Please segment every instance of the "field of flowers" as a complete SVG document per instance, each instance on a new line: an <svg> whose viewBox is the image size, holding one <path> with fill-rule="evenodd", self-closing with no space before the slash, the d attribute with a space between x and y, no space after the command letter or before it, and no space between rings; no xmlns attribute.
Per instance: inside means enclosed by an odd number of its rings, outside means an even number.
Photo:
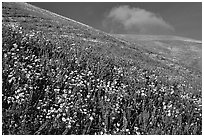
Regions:
<svg viewBox="0 0 204 137"><path fill-rule="evenodd" d="M190 134L198 135L202 134L202 117L201 90L191 86L192 84L177 70L168 74L169 70L149 65L141 61L142 52L136 50L131 52L118 46L113 47L120 42L102 34L92 35L89 30L83 31L72 26L56 26L48 20L42 19L38 22L35 17L27 16L27 21L25 16L20 18L19 15L11 18L9 18L3 10L2 39L2 120L2 134L8 134L17 135L21 134L40 135L44 134L59 135L71 134L80 135L84 134L97 135L151 135L155 134L168 135L192 135ZM35 25L29 24L29 19L36 20ZM124 55L119 52L111 52L122 48ZM150 64L156 61L146 58ZM129 58L125 52L130 53ZM177 74L177 80L174 79ZM62 30L66 31L66 35Z"/></svg>

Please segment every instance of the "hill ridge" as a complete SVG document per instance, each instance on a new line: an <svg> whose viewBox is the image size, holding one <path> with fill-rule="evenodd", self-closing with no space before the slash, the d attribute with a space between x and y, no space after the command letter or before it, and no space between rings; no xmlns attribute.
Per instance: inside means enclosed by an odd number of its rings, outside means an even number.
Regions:
<svg viewBox="0 0 204 137"><path fill-rule="evenodd" d="M112 35L124 36L126 35L133 36L141 38L141 41L142 40L146 40L142 38L145 37L147 37L146 41L147 40L152 40L150 39L155 40L159 40L163 39L168 40L169 37L169 40L173 39L177 40L186 41L198 43L200 43L201 45L202 41L200 40L198 40L190 38L180 36L174 35L147 35L133 34L114 34ZM140 40L140 39L136 39L139 40Z"/></svg>
<svg viewBox="0 0 204 137"><path fill-rule="evenodd" d="M174 61L178 61L183 64L190 68L194 68L195 71L199 71L202 72L202 42L201 42L187 38L175 36L167 35L144 35L124 34L116 34L113 36L115 36L122 39L136 44L137 45L150 51L164 56L165 57L169 58L169 59Z"/></svg>
<svg viewBox="0 0 204 137"><path fill-rule="evenodd" d="M38 10L43 10L45 12L54 14L54 15L67 20L72 21L78 24L85 26L89 28L93 28L92 27L88 25L77 21L72 19L58 14L45 9L40 8L25 2L24 4L33 8L40 9Z"/></svg>
<svg viewBox="0 0 204 137"><path fill-rule="evenodd" d="M54 14L54 15L64 19L67 20L74 22L78 24L82 25L91 29L93 29L102 33L111 37L113 37L118 40L124 42L126 42L127 44L127 42L117 38L118 37L115 37L110 34L95 28L93 28L93 27L88 25L84 23L82 23L68 17L63 16L57 13L49 11L50 10L43 9L30 4L25 2L24 4L25 4L31 7L36 8L40 10L42 10L50 14L50 13Z"/></svg>

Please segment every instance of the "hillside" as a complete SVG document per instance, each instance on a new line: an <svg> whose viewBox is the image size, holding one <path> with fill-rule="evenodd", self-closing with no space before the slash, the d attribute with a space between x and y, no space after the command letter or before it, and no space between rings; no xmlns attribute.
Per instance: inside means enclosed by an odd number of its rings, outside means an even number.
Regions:
<svg viewBox="0 0 204 137"><path fill-rule="evenodd" d="M2 134L29 134L34 135L49 134L55 134L59 135L66 134L94 134L98 135L111 134L115 135L120 134L202 134L201 75L180 64L169 59L164 56L145 49L132 43L95 29L89 26L42 9L33 6L26 3L2 3Z"/></svg>
<svg viewBox="0 0 204 137"><path fill-rule="evenodd" d="M202 68L202 42L200 41L182 37L175 36L153 35L144 35L124 34L116 34L115 36L126 40L135 43L136 43L137 47L138 45L150 51L154 52L163 56L171 60L180 64L182 64L186 67L195 71L198 71L201 76Z"/></svg>

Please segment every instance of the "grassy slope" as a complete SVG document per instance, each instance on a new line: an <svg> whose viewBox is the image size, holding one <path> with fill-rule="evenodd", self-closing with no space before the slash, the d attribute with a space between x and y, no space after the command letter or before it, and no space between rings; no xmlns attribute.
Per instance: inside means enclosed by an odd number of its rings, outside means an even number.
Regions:
<svg viewBox="0 0 204 137"><path fill-rule="evenodd" d="M202 43L199 41L181 37L173 36L163 36L157 35L159 36L149 35L145 35L117 34L118 35L114 35L117 37L131 41L131 42L140 43L139 45L146 49L150 50L151 51L162 55L174 61L184 65L189 68L191 68L200 73L202 72Z"/></svg>
<svg viewBox="0 0 204 137"><path fill-rule="evenodd" d="M119 40L103 32L62 17L47 11L22 3L3 3L2 34L2 64L3 68L2 73L3 85L2 89L3 99L3 134L201 134L201 84L199 75L196 75L184 67L171 61L157 54L153 54L146 50L135 46L130 43Z"/></svg>

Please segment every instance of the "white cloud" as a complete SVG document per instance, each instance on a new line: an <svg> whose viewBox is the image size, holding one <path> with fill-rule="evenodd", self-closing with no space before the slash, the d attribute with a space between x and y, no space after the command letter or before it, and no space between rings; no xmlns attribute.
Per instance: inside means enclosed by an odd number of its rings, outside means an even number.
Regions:
<svg viewBox="0 0 204 137"><path fill-rule="evenodd" d="M132 8L126 5L121 6L117 7L116 7L112 9L111 10L108 14L105 20L104 25L110 29L111 29L116 32L117 32L118 29L124 31L134 33L132 32L140 33L144 33L142 34L149 33L158 33L174 31L174 30L173 26L172 26L154 13L151 12L144 9L136 8Z"/></svg>

